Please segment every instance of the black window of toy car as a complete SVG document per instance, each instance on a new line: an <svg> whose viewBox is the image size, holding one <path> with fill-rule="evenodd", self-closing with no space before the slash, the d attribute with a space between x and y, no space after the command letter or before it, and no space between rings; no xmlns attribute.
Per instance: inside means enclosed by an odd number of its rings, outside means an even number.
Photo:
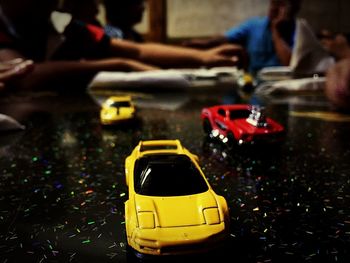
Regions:
<svg viewBox="0 0 350 263"><path fill-rule="evenodd" d="M219 110L218 108L218 113L220 116L225 117L226 115L226 111L225 110L220 108Z"/></svg>
<svg viewBox="0 0 350 263"><path fill-rule="evenodd" d="M139 194L151 196L179 196L195 194L204 192L208 190L208 187L203 177L189 158L185 155L165 154L153 155L146 156L140 159L135 163L134 178L134 182L135 192Z"/></svg>
<svg viewBox="0 0 350 263"><path fill-rule="evenodd" d="M237 119L248 118L250 114L250 111L248 110L230 110L230 119L232 120Z"/></svg>
<svg viewBox="0 0 350 263"><path fill-rule="evenodd" d="M118 102L114 102L110 105L113 107L117 107L115 108L122 107L130 107L131 105L129 101L116 101Z"/></svg>

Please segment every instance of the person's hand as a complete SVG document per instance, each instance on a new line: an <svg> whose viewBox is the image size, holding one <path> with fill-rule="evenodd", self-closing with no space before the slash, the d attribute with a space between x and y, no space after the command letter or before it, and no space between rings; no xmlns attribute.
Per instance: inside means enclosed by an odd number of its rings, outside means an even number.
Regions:
<svg viewBox="0 0 350 263"><path fill-rule="evenodd" d="M0 90L4 89L5 87L5 83L8 81L15 79L16 77L24 75L33 69L33 61L29 60L24 60L19 58L13 60L7 61L0 63Z"/></svg>
<svg viewBox="0 0 350 263"><path fill-rule="evenodd" d="M336 108L344 110L350 110L350 59L344 59L337 63L328 70L326 76L326 84L325 91L326 95L329 100Z"/></svg>
<svg viewBox="0 0 350 263"><path fill-rule="evenodd" d="M292 19L291 17L290 6L286 3L284 3L277 6L276 7L276 14L272 17L271 18L271 23L272 29L278 29L278 27L282 24L291 20Z"/></svg>
<svg viewBox="0 0 350 263"><path fill-rule="evenodd" d="M232 44L225 44L220 46L213 48L204 51L204 56L202 57L204 64L205 65L209 67L218 66L235 66L237 65L239 61L238 56L239 58L243 50L241 46Z"/></svg>
<svg viewBox="0 0 350 263"><path fill-rule="evenodd" d="M339 33L332 37L324 38L321 41L321 43L326 50L338 60L350 57L350 46L347 39L345 35L341 33Z"/></svg>

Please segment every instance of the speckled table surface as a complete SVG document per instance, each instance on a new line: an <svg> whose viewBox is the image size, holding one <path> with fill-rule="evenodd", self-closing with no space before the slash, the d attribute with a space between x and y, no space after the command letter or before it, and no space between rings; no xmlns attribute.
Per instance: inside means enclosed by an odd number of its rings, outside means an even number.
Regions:
<svg viewBox="0 0 350 263"><path fill-rule="evenodd" d="M229 262L350 262L350 123L347 115L329 115L331 108L322 96L309 96L266 98L249 98L248 102L263 104L270 116L285 126L287 131L285 140L279 147L249 148L239 148L231 151L219 142L206 139L201 126L200 111L202 107L223 103L234 103L245 102L230 91L221 94L213 91L198 92L190 94L147 94L139 97L139 122L133 126L106 128L101 126L99 120L99 102L102 96L59 96L55 94L17 95L1 99L0 112L14 117L27 127L24 131L0 133L0 262L129 262L137 260L127 256L125 231L124 204L128 195L124 179L124 160L139 140L156 139L180 139L184 146L200 157L200 164L215 191L227 199L231 216L230 239L221 251L205 255L214 260L225 258ZM182 258L175 258L174 261L199 260L204 255L194 255Z"/></svg>

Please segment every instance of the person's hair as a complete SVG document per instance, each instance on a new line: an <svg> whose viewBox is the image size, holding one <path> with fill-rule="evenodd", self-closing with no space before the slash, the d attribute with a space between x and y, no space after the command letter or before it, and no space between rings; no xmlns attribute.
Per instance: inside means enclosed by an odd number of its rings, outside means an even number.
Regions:
<svg viewBox="0 0 350 263"><path fill-rule="evenodd" d="M300 11L301 7L302 0L270 0L270 5L274 5L272 6L283 4L288 4L289 8L289 14L293 17Z"/></svg>
<svg viewBox="0 0 350 263"><path fill-rule="evenodd" d="M295 15L299 12L301 8L302 0L286 0L290 3L291 9L291 14Z"/></svg>
<svg viewBox="0 0 350 263"><path fill-rule="evenodd" d="M84 9L84 7L92 4L96 4L96 7L99 1L95 0L64 0L62 6L61 4L61 9L64 11L74 14L81 12L82 9Z"/></svg>
<svg viewBox="0 0 350 263"><path fill-rule="evenodd" d="M282 0L284 1L288 3L289 3L290 7L290 13L292 16L296 16L299 11L300 11L301 5L302 0Z"/></svg>

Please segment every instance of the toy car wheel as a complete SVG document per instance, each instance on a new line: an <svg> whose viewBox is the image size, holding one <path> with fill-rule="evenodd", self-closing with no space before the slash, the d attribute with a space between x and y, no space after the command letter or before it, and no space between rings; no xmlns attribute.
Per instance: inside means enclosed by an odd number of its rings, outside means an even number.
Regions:
<svg viewBox="0 0 350 263"><path fill-rule="evenodd" d="M126 253L127 261L134 262L141 262L141 257L139 253L134 250L131 246L127 244L126 247Z"/></svg>
<svg viewBox="0 0 350 263"><path fill-rule="evenodd" d="M204 119L203 124L203 129L205 133L209 135L211 133L212 129L212 127L210 123L209 119L205 118L207 119Z"/></svg>
<svg viewBox="0 0 350 263"><path fill-rule="evenodd" d="M227 140L228 138L227 144L230 148L235 147L233 146L237 145L237 141L233 134L231 132L227 134Z"/></svg>

